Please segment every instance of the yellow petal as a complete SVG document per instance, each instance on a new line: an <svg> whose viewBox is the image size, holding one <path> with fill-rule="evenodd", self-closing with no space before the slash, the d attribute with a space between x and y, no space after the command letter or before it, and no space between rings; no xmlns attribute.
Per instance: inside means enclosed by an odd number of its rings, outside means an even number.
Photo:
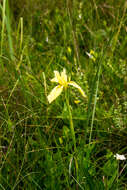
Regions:
<svg viewBox="0 0 127 190"><path fill-rule="evenodd" d="M67 83L69 84L67 85L71 85L78 89L80 93L81 93L83 97L87 97L86 96L84 92L80 86L73 81L71 81Z"/></svg>
<svg viewBox="0 0 127 190"><path fill-rule="evenodd" d="M79 104L80 102L80 100L74 100L75 105L76 104Z"/></svg>
<svg viewBox="0 0 127 190"><path fill-rule="evenodd" d="M51 78L51 82L54 82L58 83L58 80L55 76L52 80Z"/></svg>
<svg viewBox="0 0 127 190"><path fill-rule="evenodd" d="M67 82L67 77L65 67L61 73L61 79L65 82Z"/></svg>
<svg viewBox="0 0 127 190"><path fill-rule="evenodd" d="M58 83L61 83L61 77L59 72L58 71L54 71L55 75L55 77Z"/></svg>
<svg viewBox="0 0 127 190"><path fill-rule="evenodd" d="M49 103L50 103L56 99L61 93L63 89L63 86L57 85L59 86L57 86L54 88L53 89L50 93L47 98Z"/></svg>
<svg viewBox="0 0 127 190"><path fill-rule="evenodd" d="M60 76L60 75L58 71L54 71L54 75L56 76L52 79L51 78L51 82L57 82L58 84Z"/></svg>

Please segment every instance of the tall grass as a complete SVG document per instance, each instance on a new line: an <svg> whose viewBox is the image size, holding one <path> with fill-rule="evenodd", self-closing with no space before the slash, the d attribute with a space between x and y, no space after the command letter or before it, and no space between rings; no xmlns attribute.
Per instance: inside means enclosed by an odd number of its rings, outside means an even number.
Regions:
<svg viewBox="0 0 127 190"><path fill-rule="evenodd" d="M126 161L117 160L114 156L117 153L126 155L126 128L127 124L126 115L127 102L126 87L126 23L126 2L122 1L112 2L95 0L91 2L87 1L72 1L67 0L66 2L56 0L51 3L49 0L43 2L39 0L35 1L23 2L3 0L0 5L1 15L1 37L0 41L1 45L1 51L0 60L1 64L0 77L0 188L9 190L24 189L36 189L57 190L64 189L105 190L127 189L126 180L127 176L126 167ZM65 67L70 78L82 87L87 95L85 100L78 95L77 91L70 91L69 96L64 97L64 94L59 97L50 105L48 104L47 95L53 87L49 80L53 77L53 70L61 71ZM97 56L92 59L91 50L93 50Z"/></svg>
<svg viewBox="0 0 127 190"><path fill-rule="evenodd" d="M1 57L3 54L4 45L5 35L5 27L6 25L7 35L8 33L8 38L9 52L11 60L14 60L14 56L13 45L12 40L11 27L10 16L10 12L9 7L8 0L3 0L3 6L1 7L2 11L2 23L1 38Z"/></svg>

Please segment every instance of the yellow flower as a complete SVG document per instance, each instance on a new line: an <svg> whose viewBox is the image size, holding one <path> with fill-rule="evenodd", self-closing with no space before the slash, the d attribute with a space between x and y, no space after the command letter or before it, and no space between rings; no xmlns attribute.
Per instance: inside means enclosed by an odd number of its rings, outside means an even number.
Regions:
<svg viewBox="0 0 127 190"><path fill-rule="evenodd" d="M86 52L86 53L89 57L91 59L95 62L98 56L97 53L92 50L91 49L90 53Z"/></svg>
<svg viewBox="0 0 127 190"><path fill-rule="evenodd" d="M69 54L71 54L71 50L72 51L70 47L68 47L67 50Z"/></svg>
<svg viewBox="0 0 127 190"><path fill-rule="evenodd" d="M76 104L79 104L80 102L80 100L74 100L75 105Z"/></svg>
<svg viewBox="0 0 127 190"><path fill-rule="evenodd" d="M68 85L74 86L73 87L77 88L82 95L83 97L87 97L86 96L84 92L78 84L73 81L70 81L70 79L68 80L67 78L66 71L64 68L62 72L61 73L61 75L58 71L54 71L55 76L51 81L51 82L55 82L59 84L55 87L53 89L50 93L47 98L49 103L51 103L53 101L62 93L63 89L65 89L69 86Z"/></svg>

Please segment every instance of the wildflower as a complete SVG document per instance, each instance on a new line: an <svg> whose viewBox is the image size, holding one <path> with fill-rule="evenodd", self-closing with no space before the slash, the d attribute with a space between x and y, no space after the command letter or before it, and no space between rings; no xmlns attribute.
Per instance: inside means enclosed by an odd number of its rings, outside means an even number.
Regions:
<svg viewBox="0 0 127 190"><path fill-rule="evenodd" d="M80 100L74 100L75 105L76 104L79 104L80 102Z"/></svg>
<svg viewBox="0 0 127 190"><path fill-rule="evenodd" d="M90 53L86 52L86 53L89 57L91 59L95 62L97 57L98 57L97 53L92 50L91 49Z"/></svg>
<svg viewBox="0 0 127 190"><path fill-rule="evenodd" d="M84 92L78 84L73 81L70 81L70 79L67 79L66 71L64 68L62 72L61 73L61 75L58 71L54 71L55 76L51 81L51 82L55 82L59 84L55 87L53 89L50 93L47 98L49 103L51 103L53 101L62 93L63 89L65 89L70 85L78 89L80 93L81 93L83 97L87 97L86 96Z"/></svg>
<svg viewBox="0 0 127 190"><path fill-rule="evenodd" d="M123 155L117 154L113 156L118 160L126 160L126 157Z"/></svg>
<svg viewBox="0 0 127 190"><path fill-rule="evenodd" d="M67 50L69 54L71 54L71 50L72 51L70 47L68 47Z"/></svg>

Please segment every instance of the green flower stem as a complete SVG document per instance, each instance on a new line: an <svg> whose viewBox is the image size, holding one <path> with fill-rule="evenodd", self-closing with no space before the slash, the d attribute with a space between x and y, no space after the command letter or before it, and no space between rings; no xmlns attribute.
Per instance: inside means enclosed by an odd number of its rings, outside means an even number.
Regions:
<svg viewBox="0 0 127 190"><path fill-rule="evenodd" d="M74 146L74 150L75 154L77 149L76 148L76 143L75 134L73 122L71 110L69 102L69 99L67 89L65 91L65 97L68 111L69 115L70 125L71 133ZM76 171L77 181L79 179L78 174L78 164L76 156L76 154L74 158L75 164L75 171L76 169L75 173ZM78 184L76 184L76 189L78 190Z"/></svg>
<svg viewBox="0 0 127 190"><path fill-rule="evenodd" d="M73 141L74 146L74 150L76 153L76 145L75 134L73 122L72 115L69 103L69 98L67 92L67 90L65 90L65 97L68 111L69 115L70 125L71 133Z"/></svg>

